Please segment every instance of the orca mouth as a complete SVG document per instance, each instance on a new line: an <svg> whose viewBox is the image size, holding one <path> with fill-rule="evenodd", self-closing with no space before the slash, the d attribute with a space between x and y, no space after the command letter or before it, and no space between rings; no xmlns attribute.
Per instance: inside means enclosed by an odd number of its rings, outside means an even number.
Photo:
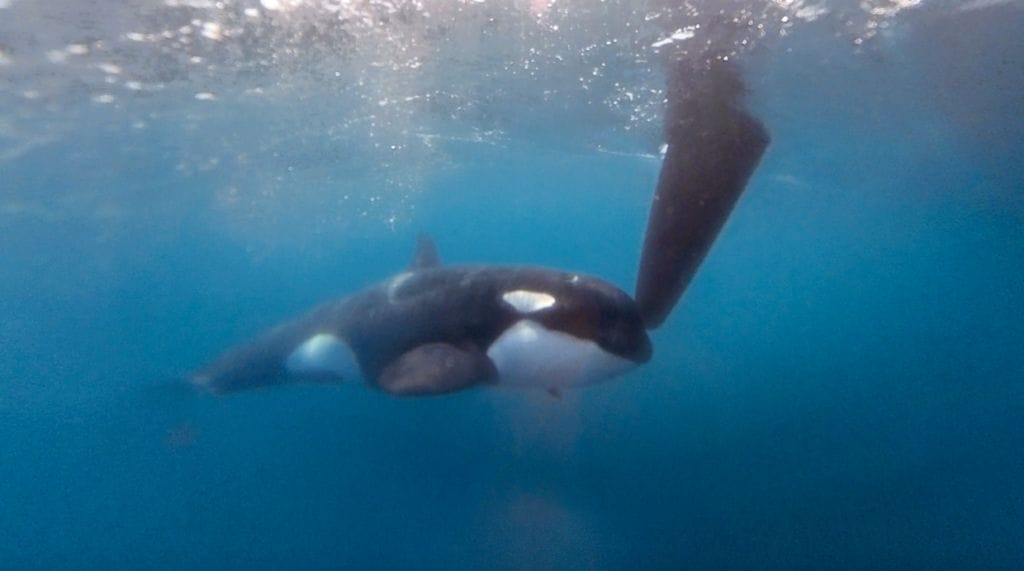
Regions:
<svg viewBox="0 0 1024 571"><path fill-rule="evenodd" d="M645 332L641 332L638 336L634 338L633 342L629 348L625 351L620 351L619 355L639 365L647 363L651 360L653 352L652 342Z"/></svg>
<svg viewBox="0 0 1024 571"><path fill-rule="evenodd" d="M638 365L646 363L652 358L653 349L651 340L644 330L637 330L627 327L615 327L601 332L597 340L599 347L615 355L633 362Z"/></svg>
<svg viewBox="0 0 1024 571"><path fill-rule="evenodd" d="M653 345L648 335L644 332L642 335L638 349L629 358L638 364L645 364L651 360L653 353Z"/></svg>

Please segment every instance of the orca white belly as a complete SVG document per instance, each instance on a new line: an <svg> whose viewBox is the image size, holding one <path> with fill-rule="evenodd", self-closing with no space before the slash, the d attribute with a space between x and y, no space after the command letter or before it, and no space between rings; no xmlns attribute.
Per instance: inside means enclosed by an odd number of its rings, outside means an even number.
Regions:
<svg viewBox="0 0 1024 571"><path fill-rule="evenodd" d="M618 375L635 367L636 363L605 351L595 342L578 338L563 332L550 330L531 320L523 319L507 330L488 347L487 353L499 374L499 385L510 386L550 388L564 388L590 385Z"/></svg>

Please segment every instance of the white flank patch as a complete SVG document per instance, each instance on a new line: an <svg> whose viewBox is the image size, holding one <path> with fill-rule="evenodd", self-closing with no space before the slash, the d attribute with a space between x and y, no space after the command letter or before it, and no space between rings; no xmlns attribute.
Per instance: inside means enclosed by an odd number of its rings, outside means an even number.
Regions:
<svg viewBox="0 0 1024 571"><path fill-rule="evenodd" d="M596 383L621 374L635 367L636 363L605 351L592 341L580 339L568 334L550 330L535 322L528 320L521 320L502 334L486 351L499 373L499 382L504 385L525 387L558 388L582 386Z"/></svg>
<svg viewBox="0 0 1024 571"><path fill-rule="evenodd" d="M514 290L503 294L502 298L507 303L523 314L535 312L553 306L556 302L556 298L548 293L525 290Z"/></svg>
<svg viewBox="0 0 1024 571"><path fill-rule="evenodd" d="M351 349L346 343L333 335L325 333L321 333L311 337L294 350L286 361L286 367L290 373L298 375L307 374L335 374L345 381L362 380L362 373Z"/></svg>

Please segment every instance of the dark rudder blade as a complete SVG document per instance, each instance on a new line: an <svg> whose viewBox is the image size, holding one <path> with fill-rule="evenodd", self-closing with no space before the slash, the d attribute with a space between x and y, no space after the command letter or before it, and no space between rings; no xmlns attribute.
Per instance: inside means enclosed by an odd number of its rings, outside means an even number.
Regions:
<svg viewBox="0 0 1024 571"><path fill-rule="evenodd" d="M652 330L664 321L688 285L738 200L770 141L770 137L761 123L746 110L743 104L744 87L738 69L733 64L715 59L694 61L684 59L674 64L668 78L668 104L665 115L664 132L668 146L651 209L637 278L636 299L646 326Z"/></svg>

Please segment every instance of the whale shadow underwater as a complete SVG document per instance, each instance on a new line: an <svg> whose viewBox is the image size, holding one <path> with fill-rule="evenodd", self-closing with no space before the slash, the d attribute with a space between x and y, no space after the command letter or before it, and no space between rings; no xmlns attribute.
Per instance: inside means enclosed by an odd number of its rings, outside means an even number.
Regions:
<svg viewBox="0 0 1024 571"><path fill-rule="evenodd" d="M764 126L745 109L743 81L736 65L716 58L673 61L667 72L667 101L663 131L667 145L649 215L633 297L600 278L531 266L443 265L430 238L423 235L408 270L355 294L325 303L227 351L190 376L191 383L216 394L296 382L362 382L396 396L440 395L479 386L537 387L557 395L562 389L589 385L610 379L650 360L653 348L647 332L662 325L700 266L771 140Z"/></svg>

